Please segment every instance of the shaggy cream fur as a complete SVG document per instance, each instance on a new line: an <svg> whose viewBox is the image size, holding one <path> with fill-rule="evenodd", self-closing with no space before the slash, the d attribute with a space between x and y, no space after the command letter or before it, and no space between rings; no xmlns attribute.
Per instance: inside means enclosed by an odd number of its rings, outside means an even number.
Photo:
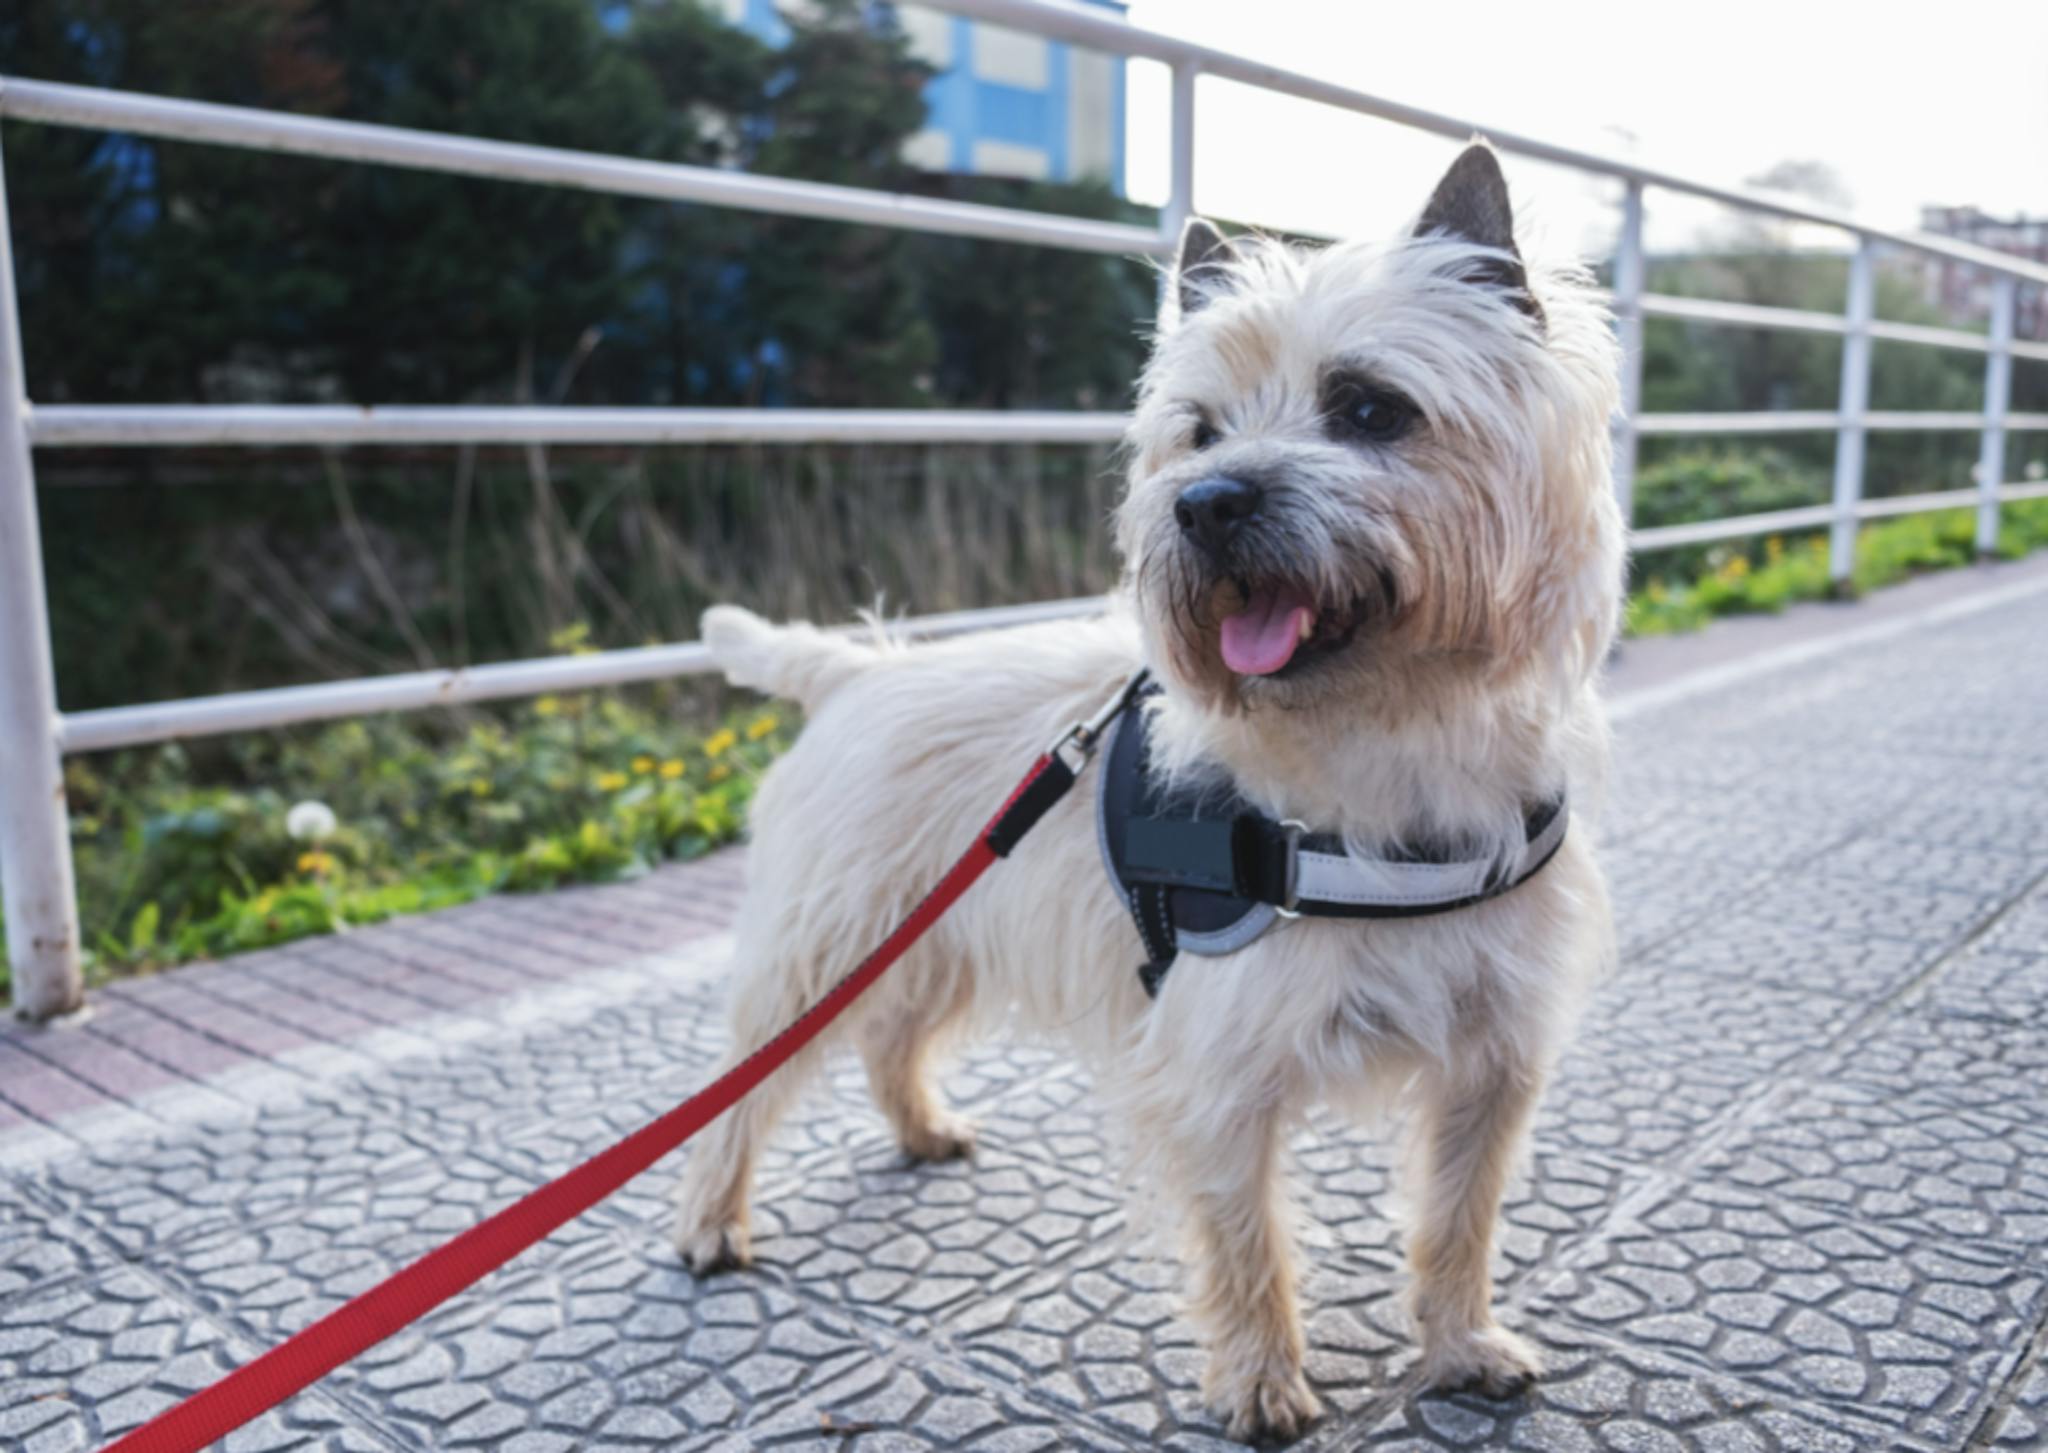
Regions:
<svg viewBox="0 0 2048 1453"><path fill-rule="evenodd" d="M731 607L708 612L703 634L733 681L803 702L809 724L758 792L732 1013L735 1055L751 1051L849 970L961 851L1006 785L1067 724L1090 714L1142 659L1167 686L1151 707L1166 772L1227 780L1268 813L1343 834L1360 852L1446 839L1508 854L1520 843L1523 807L1566 788L1581 815L1597 795L1605 738L1593 682L1617 619L1623 535L1608 485L1615 360L1608 320L1579 271L1525 266L1506 233L1506 193L1491 153L1474 146L1431 200L1420 236L1312 251L1265 242L1226 243L1194 223L1131 429L1129 487L1116 524L1127 582L1109 616L909 647L769 624ZM1499 1205L1544 1081L1588 982L1612 957L1608 902L1587 831L1575 826L1547 870L1502 898L1430 918L1290 921L1226 958L1181 958L1155 1003L1140 990L1138 941L1100 862L1084 783L843 1021L905 1151L924 1158L969 1152L974 1132L933 1096L931 1057L955 1035L1009 1019L1065 1037L1093 1067L1112 1122L1129 1132L1133 1173L1183 1216L1195 1319L1208 1344L1205 1392L1236 1436L1290 1436L1318 1411L1306 1380L1285 1175L1286 1141L1313 1105L1405 1110L1411 1138L1407 1241L1426 1382L1505 1392L1536 1372L1534 1352L1493 1317L1488 1259ZM824 1053L816 1047L708 1131L678 1186L677 1246L699 1271L748 1260L748 1188L757 1151ZM1314 601L1318 637L1271 674L1232 672L1218 647L1222 621L1280 585ZM1222 544L1195 539L1180 503L1190 486L1220 477L1255 484L1260 507ZM1331 416L1363 390L1383 407L1362 433Z"/></svg>

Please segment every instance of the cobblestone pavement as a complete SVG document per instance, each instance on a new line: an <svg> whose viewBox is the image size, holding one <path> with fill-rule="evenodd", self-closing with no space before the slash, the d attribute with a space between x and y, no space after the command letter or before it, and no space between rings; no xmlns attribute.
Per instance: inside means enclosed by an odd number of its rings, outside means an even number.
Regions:
<svg viewBox="0 0 2048 1453"><path fill-rule="evenodd" d="M1531 1172L1514 1193L1499 1259L1506 1318L1548 1349L1549 1376L1515 1402L1416 1394L1383 1146L1334 1122L1301 1136L1297 1179L1314 1224L1306 1289L1311 1378L1331 1410L1303 1446L1592 1450L2048 1448L2048 931L2048 592L1995 611L1933 624L1626 715L1605 837L1627 950L1542 1111ZM0 1033L0 1447L42 1453L97 1446L676 1100L720 1051L719 982L741 867L730 854L620 887L491 902L109 989L82 1026ZM697 1285L661 1236L668 1164L471 1292L231 1440L234 1449L974 1448L1222 1447L1196 1396L1197 1349L1175 1306L1177 1272L1126 1238L1087 1084L1052 1052L1002 1047L970 1054L949 1089L984 1125L974 1164L912 1169L900 1164L850 1065L786 1132L761 1177L757 1270Z"/></svg>

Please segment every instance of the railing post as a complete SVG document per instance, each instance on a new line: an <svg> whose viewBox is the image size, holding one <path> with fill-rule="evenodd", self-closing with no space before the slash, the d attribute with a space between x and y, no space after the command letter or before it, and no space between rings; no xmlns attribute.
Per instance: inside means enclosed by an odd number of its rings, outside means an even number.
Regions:
<svg viewBox="0 0 2048 1453"><path fill-rule="evenodd" d="M1195 89L1200 67L1193 61L1178 61L1172 67L1171 130L1172 140L1170 195L1162 219L1162 234L1169 245L1177 244L1187 219L1194 214L1194 167Z"/></svg>
<svg viewBox="0 0 2048 1453"><path fill-rule="evenodd" d="M27 432L27 400L5 187L4 165L0 165L0 903L4 908L14 1004L19 1014L37 1021L78 1009L83 1001L74 882L58 735L58 720L31 452Z"/></svg>
<svg viewBox="0 0 2048 1453"><path fill-rule="evenodd" d="M1833 480L1833 518L1830 535L1830 576L1834 593L1844 595L1851 593L1859 522L1857 512L1861 500L1865 459L1866 421L1870 389L1872 342L1870 328L1875 312L1875 243L1868 236L1860 237L1849 270L1846 323L1839 404L1840 419Z"/></svg>
<svg viewBox="0 0 2048 1453"><path fill-rule="evenodd" d="M2008 273L1995 277L1992 297L1984 408L1985 416L1977 478L1979 499L1975 547L1980 560L1995 555L2000 521L2000 495L2005 465L2005 419L2009 408L2018 279Z"/></svg>
<svg viewBox="0 0 2048 1453"><path fill-rule="evenodd" d="M1632 179L1625 183L1621 226L1614 265L1613 310L1621 350L1620 411L1614 423L1613 456L1613 482L1617 504L1625 527L1632 524L1638 449L1637 417L1641 404L1644 328L1641 300L1645 287L1645 260L1643 248L1643 185Z"/></svg>

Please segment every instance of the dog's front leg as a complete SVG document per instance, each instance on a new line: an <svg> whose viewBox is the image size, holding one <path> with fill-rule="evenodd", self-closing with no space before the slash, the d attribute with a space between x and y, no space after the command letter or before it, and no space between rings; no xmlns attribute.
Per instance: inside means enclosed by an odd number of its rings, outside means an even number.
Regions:
<svg viewBox="0 0 2048 1453"><path fill-rule="evenodd" d="M1321 1410L1303 1375L1304 1337L1297 1301L1295 1263L1283 1173L1284 1137L1278 1110L1231 1108L1213 1124L1196 1124L1182 1118L1168 1140L1174 1173L1188 1208L1195 1287L1191 1311L1209 1349L1203 1389L1208 1404L1227 1421L1231 1437L1249 1440L1292 1437Z"/></svg>
<svg viewBox="0 0 2048 1453"><path fill-rule="evenodd" d="M1445 1389L1475 1387L1492 1397L1508 1396L1526 1386L1540 1370L1538 1355L1525 1341L1498 1324L1493 1315L1490 1260L1500 1204L1541 1085L1542 1074L1527 1064L1502 1061L1488 1045L1464 1062L1430 1067L1418 1078L1418 1113L1411 1155L1413 1225L1408 1238L1414 1309L1423 1344L1422 1378L1427 1386Z"/></svg>

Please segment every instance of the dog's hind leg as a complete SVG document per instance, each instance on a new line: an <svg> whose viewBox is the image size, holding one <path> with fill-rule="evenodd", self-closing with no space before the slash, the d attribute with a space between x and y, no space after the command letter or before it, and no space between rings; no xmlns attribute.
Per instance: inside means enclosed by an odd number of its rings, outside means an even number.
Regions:
<svg viewBox="0 0 2048 1453"><path fill-rule="evenodd" d="M828 1030L703 1131L692 1148L674 1194L673 1241L693 1271L700 1274L749 1264L751 1257L749 1210L751 1184L760 1151L778 1123L820 1069L833 1034ZM737 975L731 1012L732 1048L717 1069L722 1074L769 1040L806 1008L808 978L771 960Z"/></svg>
<svg viewBox="0 0 2048 1453"><path fill-rule="evenodd" d="M933 1054L968 1015L971 1005L971 975L946 973L939 965L905 963L901 982L889 987L892 992L864 1012L854 1032L865 1065L871 1091L906 1155L919 1161L940 1161L972 1155L976 1141L973 1123L947 1108L931 1083Z"/></svg>
<svg viewBox="0 0 2048 1453"><path fill-rule="evenodd" d="M1423 1344L1422 1379L1427 1386L1445 1389L1472 1387L1497 1398L1520 1390L1540 1371L1535 1350L1493 1318L1490 1258L1500 1205L1541 1086L1542 1074L1507 1054L1474 1053L1464 1063L1426 1068L1417 1079L1417 1117L1410 1154L1412 1224L1408 1238L1408 1257L1414 1278L1412 1304Z"/></svg>

